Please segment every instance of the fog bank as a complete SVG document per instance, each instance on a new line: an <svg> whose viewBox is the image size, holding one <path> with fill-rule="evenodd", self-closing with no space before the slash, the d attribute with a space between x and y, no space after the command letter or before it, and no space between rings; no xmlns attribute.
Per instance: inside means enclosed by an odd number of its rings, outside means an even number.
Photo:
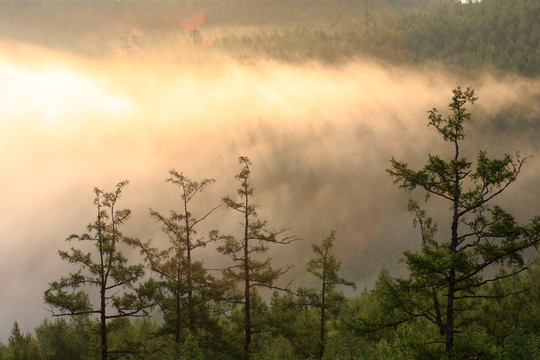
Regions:
<svg viewBox="0 0 540 360"><path fill-rule="evenodd" d="M262 218L277 228L286 227L302 240L270 252L278 265L295 264L289 276L295 286L305 281L304 264L310 253L310 243L324 239L332 229L337 231L336 253L343 262L344 275L360 287L371 286L383 263L396 273L401 267L398 262L402 250L419 244L410 216L405 211L408 196L395 187L385 171L392 156L420 167L430 153L448 154L450 150L427 125L427 111L435 106L444 112L456 85L475 87L478 96L464 149L472 157L480 148L498 156L505 152L532 155L518 182L511 187L501 201L523 221L540 212L538 199L540 81L520 78L494 79L486 75L470 84L460 84L450 75L385 67L369 62L353 62L340 67L326 67L315 63L297 66L260 60L245 65L208 50L182 60L166 52L91 60L27 45L0 43L0 160L3 175L0 181L0 228L3 246L0 267L3 290L0 294L0 340L5 343L14 320L30 330L49 314L42 308L42 295L48 284L71 268L61 263L56 252L69 246L64 240L69 234L85 232L85 225L93 220L93 186L109 189L124 178L130 181L120 205L133 210L133 217L125 230L129 235L164 242L159 227L148 215L148 207L165 212L176 207L180 198L174 187L164 181L172 167L193 179L214 178L218 181L200 197L200 209L220 201L221 196L236 194L237 156L246 155L253 161L254 198ZM235 232L238 220L224 209L207 221L206 227ZM220 264L224 260L209 248L198 253L207 263ZM442 213L447 207L435 202L433 206Z"/></svg>

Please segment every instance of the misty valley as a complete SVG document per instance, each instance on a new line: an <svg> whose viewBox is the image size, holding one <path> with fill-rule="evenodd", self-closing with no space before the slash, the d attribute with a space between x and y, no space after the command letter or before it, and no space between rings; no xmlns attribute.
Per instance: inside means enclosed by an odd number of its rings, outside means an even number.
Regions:
<svg viewBox="0 0 540 360"><path fill-rule="evenodd" d="M539 170L540 166L540 3L536 0L113 0L0 0L0 163L2 167L0 221L3 248L0 257L0 360L189 359L326 359L540 359L540 268L537 263L540 238Z"/></svg>

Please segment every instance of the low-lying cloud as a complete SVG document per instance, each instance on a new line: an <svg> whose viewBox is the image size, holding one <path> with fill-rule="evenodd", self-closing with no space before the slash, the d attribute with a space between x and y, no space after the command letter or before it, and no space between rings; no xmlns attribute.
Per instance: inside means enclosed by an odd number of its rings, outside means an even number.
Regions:
<svg viewBox="0 0 540 360"><path fill-rule="evenodd" d="M385 171L392 156L420 167L429 152L447 154L449 150L427 126L427 110L437 106L444 113L454 87L472 85L479 95L465 149L472 157L480 148L494 154L519 151L532 155L521 177L503 200L524 221L540 211L538 203L538 129L540 81L520 78L496 79L485 76L471 84L459 84L449 75L385 67L369 62L354 62L338 67L326 67L319 64L289 65L262 60L243 64L211 51L196 53L186 61L176 61L172 55L155 53L94 60L83 59L30 46L0 43L0 60L0 161L2 165L0 223L3 249L0 270L3 285L0 340L6 341L13 320L30 330L48 314L42 308L42 294L48 284L70 269L57 257L57 250L70 246L63 241L70 233L81 233L93 218L92 187L111 189L119 180L130 179L120 204L133 210L133 217L125 231L131 235L163 242L159 227L148 215L148 207L164 212L177 207L179 196L174 187L164 182L171 167L194 179L215 178L218 182L206 190L196 207L201 209L228 194L236 195L237 156L246 155L253 161L253 183L260 215L276 228L285 227L304 240L270 252L278 265L296 264L289 276L299 284L304 280L304 262L311 254L309 244L324 239L332 229L337 230L336 252L344 262L344 273L361 287L372 284L383 263L396 272L401 251L418 243L409 215L405 213L407 196L394 186ZM238 220L223 208L205 226L235 232ZM220 264L223 260L209 248L198 253L207 263ZM519 123L512 117L491 121L509 109L527 112Z"/></svg>

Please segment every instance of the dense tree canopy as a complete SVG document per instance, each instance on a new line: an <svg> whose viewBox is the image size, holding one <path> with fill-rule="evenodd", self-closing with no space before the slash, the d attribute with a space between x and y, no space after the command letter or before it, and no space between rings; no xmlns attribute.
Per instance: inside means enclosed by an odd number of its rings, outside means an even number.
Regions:
<svg viewBox="0 0 540 360"><path fill-rule="evenodd" d="M473 77L485 71L499 73L509 72L529 76L540 75L540 4L534 0L488 0L464 2L453 0L405 0L367 1L324 0L266 1L213 0L204 2L178 1L74 1L68 0L48 1L32 0L22 1L0 0L0 7L7 16L0 23L3 37L41 43L56 47L65 47L72 51L91 56L106 56L116 52L127 29L137 29L147 37L139 46L154 49L156 45L171 46L167 42L171 34L180 35L178 25L182 20L203 13L206 19L200 33L208 46L240 59L272 58L280 61L297 63L316 61L328 64L339 64L360 59L368 59L395 65L443 68L458 74ZM96 26L110 31L101 34L99 42L80 41L95 32ZM205 37L206 29L211 30L213 36ZM71 28L67 34L64 28Z"/></svg>

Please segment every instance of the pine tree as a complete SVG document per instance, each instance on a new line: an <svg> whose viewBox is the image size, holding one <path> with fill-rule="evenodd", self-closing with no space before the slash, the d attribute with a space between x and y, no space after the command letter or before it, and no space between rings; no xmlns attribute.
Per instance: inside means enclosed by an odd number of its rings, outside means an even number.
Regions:
<svg viewBox="0 0 540 360"><path fill-rule="evenodd" d="M475 168L461 153L461 146L465 137L464 124L472 118L465 105L477 101L474 90L468 88L464 90L458 87L453 92L452 101L449 105L451 115L444 117L435 109L429 111L429 125L434 128L444 141L452 145L453 155L448 161L437 155L431 155L422 170L413 170L405 163L392 159L389 173L398 185L409 192L417 188L423 189L426 193L426 202L432 195L449 203L451 224L449 232L439 239L436 225L416 201L409 201L409 210L414 213L415 223L421 229L422 245L420 251L404 251L404 260L410 271L409 278L396 280L398 299L397 301L409 318L424 317L436 325L444 339L447 354L454 353L455 335L461 331L458 320L460 316L474 307L472 300L485 297L479 291L483 286L517 274L529 267L522 254L524 250L537 245L540 240L540 217L536 216L526 225L519 225L513 216L499 206L491 204L493 200L515 182L525 162L518 154L515 158L507 154L499 159L490 159L485 151L478 151ZM507 266L511 270L505 274L491 276L484 271L494 266Z"/></svg>
<svg viewBox="0 0 540 360"><path fill-rule="evenodd" d="M299 289L299 294L305 297L309 300L310 305L318 309L320 314L319 321L319 354L318 358L322 359L324 354L326 341L326 332L327 312L334 306L335 300L337 294L335 289L337 285L355 287L354 283L339 277L341 262L336 259L332 251L335 239L335 233L333 230L330 235L322 241L321 245L313 244L311 246L316 257L309 260L305 269L321 281L321 285L320 289Z"/></svg>
<svg viewBox="0 0 540 360"><path fill-rule="evenodd" d="M50 310L54 316L98 315L100 323L101 351L101 360L107 360L110 353L123 351L121 350L109 350L107 338L108 330L107 324L109 320L123 317L145 315L147 310L152 306L151 300L155 291L155 282L151 280L141 283L145 271L141 264L133 265L128 265L128 260L119 249L120 245L129 239L118 228L130 218L131 211L127 209L117 210L116 206L124 188L129 182L123 181L117 185L114 192L106 192L98 188L94 189L94 204L97 210L96 220L88 226L88 233L80 235L73 234L66 240L93 243L95 247L94 251L86 253L82 250L72 247L70 251L58 251L61 259L78 266L78 271L51 283L49 289L44 292L44 301L50 305ZM92 288L98 288L99 303L93 305L89 291ZM110 313L112 308L116 309L114 313Z"/></svg>
<svg viewBox="0 0 540 360"><path fill-rule="evenodd" d="M205 246L216 238L211 236L207 239L197 236L197 226L215 211L221 204L210 209L198 217L192 213L191 204L193 198L216 180L210 179L204 179L199 182L192 180L173 169L169 171L170 177L166 180L180 188L181 204L181 211L171 210L168 217L154 210L150 210L151 216L156 219L169 239L169 247L164 250L160 250L152 246L151 241L144 243L138 240L132 241L131 244L139 248L150 269L159 275L161 281L157 300L164 315L165 324L171 327L165 331L174 335L175 347L179 347L183 344L182 331L186 326L191 336L195 338L202 325L201 321L208 316L206 307L207 303L217 298L222 291L220 283L212 276L208 272L201 261L196 261L193 256L194 251Z"/></svg>
<svg viewBox="0 0 540 360"><path fill-rule="evenodd" d="M271 257L259 261L256 255L266 253L269 244L287 244L294 240L291 236L280 237L286 229L277 231L269 229L267 222L260 220L256 211L257 206L251 203L254 190L251 184L251 162L247 157L243 156L238 159L242 168L235 178L241 183L237 191L240 198L238 202L227 196L223 200L228 207L241 214L242 218L242 235L238 238L231 236L222 236L224 243L217 250L233 259L234 265L224 270L224 278L233 283L241 283L243 290L244 320L244 337L243 358L248 360L252 351L250 347L252 338L251 303L252 288L259 287L272 288L275 281L289 269L276 269L271 266Z"/></svg>

